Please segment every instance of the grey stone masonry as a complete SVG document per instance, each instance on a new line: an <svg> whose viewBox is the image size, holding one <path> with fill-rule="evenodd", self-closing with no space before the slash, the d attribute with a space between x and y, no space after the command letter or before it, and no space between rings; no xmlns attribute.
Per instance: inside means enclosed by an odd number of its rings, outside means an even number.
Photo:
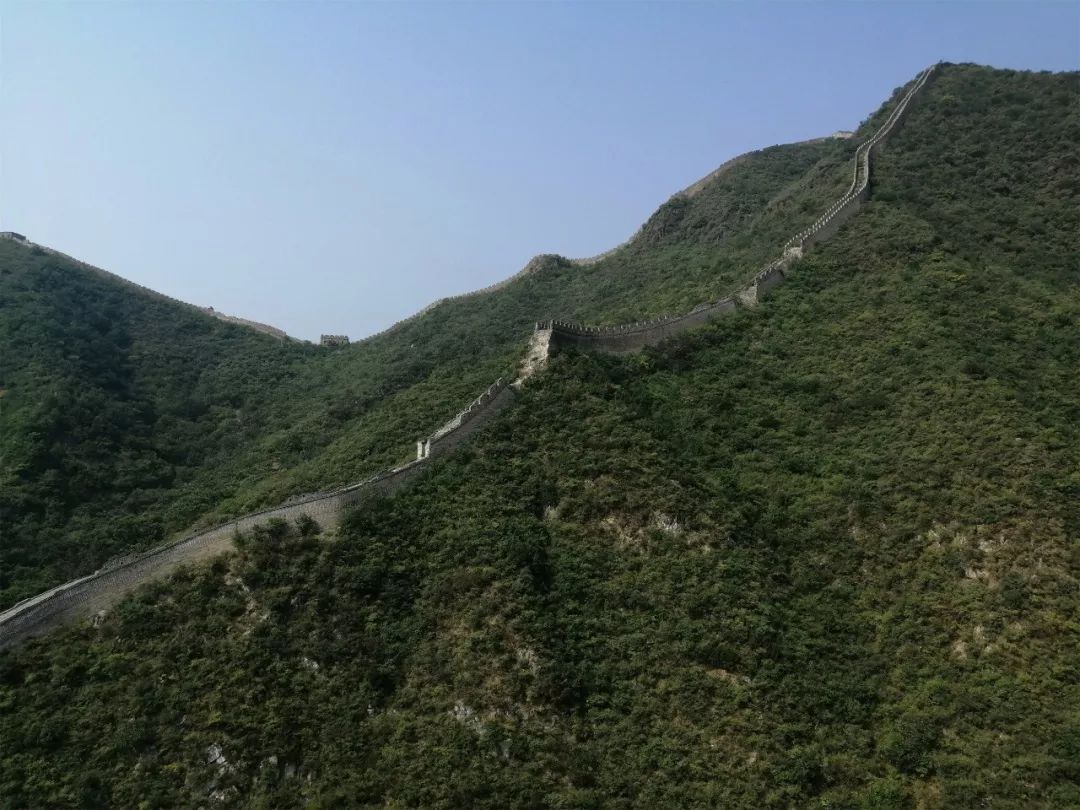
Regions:
<svg viewBox="0 0 1080 810"><path fill-rule="evenodd" d="M501 377L466 408L426 438L417 441L418 460L445 455L465 441L465 439L485 424L513 400L514 391Z"/></svg>
<svg viewBox="0 0 1080 810"><path fill-rule="evenodd" d="M550 332L548 351L552 352L567 346L599 350L614 354L624 354L636 352L645 346L653 345L666 338L704 324L726 313L733 311L739 305L734 298L726 298L716 302L703 304L682 315L661 317L648 321L610 327L597 327L556 320L537 323L537 332Z"/></svg>

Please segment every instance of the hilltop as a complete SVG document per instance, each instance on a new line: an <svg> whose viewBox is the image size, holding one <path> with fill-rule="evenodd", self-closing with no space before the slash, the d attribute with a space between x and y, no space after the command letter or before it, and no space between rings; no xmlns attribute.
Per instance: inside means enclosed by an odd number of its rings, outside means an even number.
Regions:
<svg viewBox="0 0 1080 810"><path fill-rule="evenodd" d="M563 351L477 439L397 495L365 504L331 537L310 525L258 528L232 555L143 589L94 626L75 628L0 654L0 793L11 806L242 804L247 806L642 807L674 806L1061 807L1079 802L1075 540L1080 536L1080 337L1077 74L1047 75L945 64L876 164L871 205L801 262L769 301L629 358ZM33 408L38 395L10 393L16 438L88 426L113 442L86 461L83 441L5 487L5 495L104 480L193 441L185 474L204 496L183 501L192 484L162 483L147 513L172 528L355 478L410 455L413 442L518 360L533 322L550 316L613 324L687 309L737 287L847 187L852 153L888 109L866 120L853 138L761 150L659 209L630 244L592 265L551 257L500 290L450 301L368 342L329 354L160 307L24 253L1 254L4 284L21 284L19 307L37 307L3 338L41 333L3 383L12 391L72 391L50 423ZM107 499L72 500L73 518L8 500L35 533L126 514L122 479ZM71 326L87 348L69 359ZM187 390L194 404L186 411L170 403Z"/></svg>

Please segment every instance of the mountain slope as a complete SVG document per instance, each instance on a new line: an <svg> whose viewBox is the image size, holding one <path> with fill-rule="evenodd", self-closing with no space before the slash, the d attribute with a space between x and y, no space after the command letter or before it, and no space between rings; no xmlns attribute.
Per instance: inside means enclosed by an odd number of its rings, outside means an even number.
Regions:
<svg viewBox="0 0 1080 810"><path fill-rule="evenodd" d="M5 390L0 448L3 460L0 506L4 540L0 553L0 590L8 601L90 569L108 556L160 541L166 531L198 514L216 494L212 477L197 484L198 475L213 470L265 426L264 414L278 384L310 352L215 321L165 299L150 296L46 254L9 241L0 241L0 341L4 346L0 384Z"/></svg>
<svg viewBox="0 0 1080 810"><path fill-rule="evenodd" d="M551 256L535 264L539 269L491 293L446 301L388 332L343 351L328 353L293 344L273 344L242 329L226 329L179 303L137 291L132 285L86 270L71 260L9 241L0 243L0 325L13 346L1 370L8 395L2 439L6 472L0 506L10 528L0 563L0 608L98 566L111 556L150 547L194 524L205 525L306 492L347 484L409 457L415 437L424 435L515 364L533 322L556 314L610 322L678 310L727 292L771 255L780 236L808 223L846 185L852 148L846 141L826 139L750 153L687 195L677 195L646 223L635 241L588 266Z"/></svg>
<svg viewBox="0 0 1080 810"><path fill-rule="evenodd" d="M946 65L880 160L871 206L808 258L766 304L634 358L563 354L472 447L440 464L410 491L359 510L332 541L280 526L258 532L234 556L147 589L94 627L68 631L0 656L0 793L11 806L234 804L250 806L639 807L675 806L1058 807L1079 803L1076 593L1080 528L1080 292L1075 143L1077 78ZM439 306L410 335L457 320L482 298Z"/></svg>

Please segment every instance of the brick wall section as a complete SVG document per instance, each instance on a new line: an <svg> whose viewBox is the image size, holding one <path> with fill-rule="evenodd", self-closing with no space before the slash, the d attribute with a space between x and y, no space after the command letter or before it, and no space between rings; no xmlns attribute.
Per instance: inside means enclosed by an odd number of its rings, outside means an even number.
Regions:
<svg viewBox="0 0 1080 810"><path fill-rule="evenodd" d="M556 320L537 324L537 331L550 330L549 352L566 346L594 350L599 350L614 354L626 354L635 352L646 346L653 345L666 338L702 325L722 315L735 310L738 305L734 298L726 298L716 302L700 305L684 315L663 317L645 322L612 327L593 327Z"/></svg>
<svg viewBox="0 0 1080 810"><path fill-rule="evenodd" d="M501 378L465 409L426 438L418 441L418 459L443 456L449 453L461 444L474 432L482 427L498 413L511 403L516 392Z"/></svg>

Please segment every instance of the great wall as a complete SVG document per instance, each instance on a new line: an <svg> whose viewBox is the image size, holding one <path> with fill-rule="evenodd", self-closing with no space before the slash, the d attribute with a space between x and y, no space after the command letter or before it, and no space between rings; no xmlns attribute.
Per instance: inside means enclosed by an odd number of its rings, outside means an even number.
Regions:
<svg viewBox="0 0 1080 810"><path fill-rule="evenodd" d="M391 494L428 467L433 460L450 452L512 402L516 390L500 379L451 420L418 443L418 457L414 461L386 470L355 484L334 491L310 495L276 507L248 514L139 554L132 554L107 563L94 573L61 585L18 603L0 614L0 650L59 625L90 617L109 607L138 585L166 575L182 565L193 563L229 550L234 536L272 519L294 520L302 515L309 515L325 530L339 525L346 509L374 496Z"/></svg>
<svg viewBox="0 0 1080 810"><path fill-rule="evenodd" d="M95 572L25 600L0 613L0 650L64 624L85 620L110 607L135 587L166 575L180 567L228 551L235 536L271 519L293 520L307 514L325 529L338 527L346 510L371 497L395 493L424 470L436 459L453 451L512 402L518 389L560 348L569 347L620 354L634 352L744 307L754 305L785 280L791 266L811 246L832 236L868 199L872 158L907 114L912 99L923 89L937 66L926 68L903 94L874 136L859 146L855 152L852 182L847 190L819 219L785 243L781 256L755 274L748 285L731 296L702 304L684 314L619 326L598 327L557 320L537 323L517 379L510 384L500 379L451 420L417 443L417 459L341 489L307 496L280 506L248 514L212 528L194 533L141 554L133 554L109 563ZM546 257L538 256L513 278L467 296L498 289L537 269ZM133 286L158 298L172 299L74 259L75 263ZM688 194L747 156L738 156L683 192ZM5 231L0 237L33 245L21 235ZM389 329L419 317L440 301Z"/></svg>

